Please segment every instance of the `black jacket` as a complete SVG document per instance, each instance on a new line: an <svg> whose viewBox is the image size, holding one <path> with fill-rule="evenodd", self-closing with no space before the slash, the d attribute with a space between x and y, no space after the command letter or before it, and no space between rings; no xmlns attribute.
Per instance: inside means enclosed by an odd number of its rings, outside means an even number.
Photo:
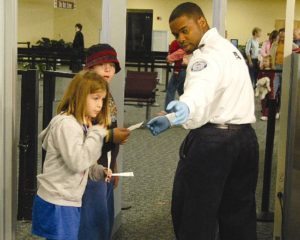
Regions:
<svg viewBox="0 0 300 240"><path fill-rule="evenodd" d="M84 48L84 37L81 31L77 31L74 38L73 43L73 47L74 49L83 50Z"/></svg>

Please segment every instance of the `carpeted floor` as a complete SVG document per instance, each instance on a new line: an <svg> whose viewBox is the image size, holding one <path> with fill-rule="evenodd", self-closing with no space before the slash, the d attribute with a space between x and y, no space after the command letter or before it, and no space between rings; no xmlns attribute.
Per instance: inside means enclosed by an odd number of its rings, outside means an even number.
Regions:
<svg viewBox="0 0 300 240"><path fill-rule="evenodd" d="M183 139L188 132L182 128L176 127L156 137L152 136L147 129L140 129L133 132L128 143L124 147L124 152L123 161L124 171L134 171L136 176L132 179L123 178L123 187L122 189L124 202L133 206L128 210L122 211L122 226L115 236L114 240L170 240L174 239L170 213L170 203L173 179L178 160L178 149ZM257 210L260 211L262 189L265 140L267 123L259 120L260 105L257 100L257 122L253 125L257 134L260 146L260 170L257 191ZM143 120L145 113L145 109L132 106L125 106L125 124L133 124ZM272 240L273 223L264 223L258 222L258 240ZM272 183L270 196L274 196L276 163L275 158L272 168ZM158 102L162 107L165 94L159 91ZM161 107L152 107L152 115L161 110ZM270 207L273 211L274 204L270 200ZM163 85L159 87L163 90ZM276 144L274 148L276 151Z"/></svg>
<svg viewBox="0 0 300 240"><path fill-rule="evenodd" d="M135 178L122 178L122 195L124 204L132 206L129 210L122 210L122 226L114 236L114 240L170 240L174 239L170 213L170 204L173 178L178 159L178 151L180 143L188 132L182 128L176 127L154 138L147 129L140 129L133 131L128 142L123 148L123 171L134 171ZM257 189L257 210L260 211L262 188L262 176L264 160L264 153L266 129L267 122L263 122L259 120L259 105L257 105L257 111L258 121L252 126L255 128L260 144L260 171ZM125 121L124 125L127 126L145 120L145 107L129 106L125 106ZM30 222L18 222L16 238L18 240L41 239L30 235ZM262 223L258 222L258 240L272 240L273 223ZM272 177L271 192L270 196L274 196L276 163L276 155L275 153L272 169ZM157 99L157 103L163 107L165 92L160 91L164 89L164 85L159 85L159 89ZM162 107L151 107L152 115L160 111ZM274 203L270 200L270 207L273 211ZM274 153L276 150L276 138L275 142Z"/></svg>

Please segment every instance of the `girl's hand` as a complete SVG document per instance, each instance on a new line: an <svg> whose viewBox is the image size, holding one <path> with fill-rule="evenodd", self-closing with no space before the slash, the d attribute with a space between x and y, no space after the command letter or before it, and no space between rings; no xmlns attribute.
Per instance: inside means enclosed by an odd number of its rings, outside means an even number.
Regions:
<svg viewBox="0 0 300 240"><path fill-rule="evenodd" d="M126 128L114 128L113 131L113 142L117 144L125 144L127 141L130 134L130 130L129 130Z"/></svg>
<svg viewBox="0 0 300 240"><path fill-rule="evenodd" d="M108 168L105 168L104 171L105 176L105 180L106 182L110 182L110 181L112 177L112 170Z"/></svg>

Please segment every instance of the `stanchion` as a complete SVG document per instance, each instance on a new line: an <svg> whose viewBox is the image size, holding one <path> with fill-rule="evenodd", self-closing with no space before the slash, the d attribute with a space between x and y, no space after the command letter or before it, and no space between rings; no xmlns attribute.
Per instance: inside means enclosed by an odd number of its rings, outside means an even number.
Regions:
<svg viewBox="0 0 300 240"><path fill-rule="evenodd" d="M36 193L37 185L36 179L38 160L38 125L39 87L37 70L31 69L29 70L18 70L18 74L21 75L21 102L20 119L20 137L18 146L19 148L19 166L18 196L19 202L18 200L17 220L32 220L32 206L34 197Z"/></svg>
<svg viewBox="0 0 300 240"><path fill-rule="evenodd" d="M163 92L166 92L168 87L169 77L170 67L168 62L167 63L166 74L165 89L161 91Z"/></svg>
<svg viewBox="0 0 300 240"><path fill-rule="evenodd" d="M269 98L268 103L269 112L268 113L267 132L266 136L265 157L264 167L263 186L262 197L261 208L261 212L257 214L257 220L263 222L273 222L274 220L274 213L270 211L269 207L270 195L271 178L272 168L272 162L274 142L275 129L276 115L276 104L275 93L272 91ZM274 79L271 79L272 83ZM273 88L273 84L271 84L272 86L271 87Z"/></svg>

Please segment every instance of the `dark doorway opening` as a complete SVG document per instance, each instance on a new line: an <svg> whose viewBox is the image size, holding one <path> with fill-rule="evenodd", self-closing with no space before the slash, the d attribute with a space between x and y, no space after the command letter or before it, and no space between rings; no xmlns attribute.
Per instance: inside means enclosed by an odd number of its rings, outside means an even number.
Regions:
<svg viewBox="0 0 300 240"><path fill-rule="evenodd" d="M126 47L126 60L129 61L138 58L149 56L151 53L152 36L153 14L153 10L145 10L127 9L127 24Z"/></svg>

